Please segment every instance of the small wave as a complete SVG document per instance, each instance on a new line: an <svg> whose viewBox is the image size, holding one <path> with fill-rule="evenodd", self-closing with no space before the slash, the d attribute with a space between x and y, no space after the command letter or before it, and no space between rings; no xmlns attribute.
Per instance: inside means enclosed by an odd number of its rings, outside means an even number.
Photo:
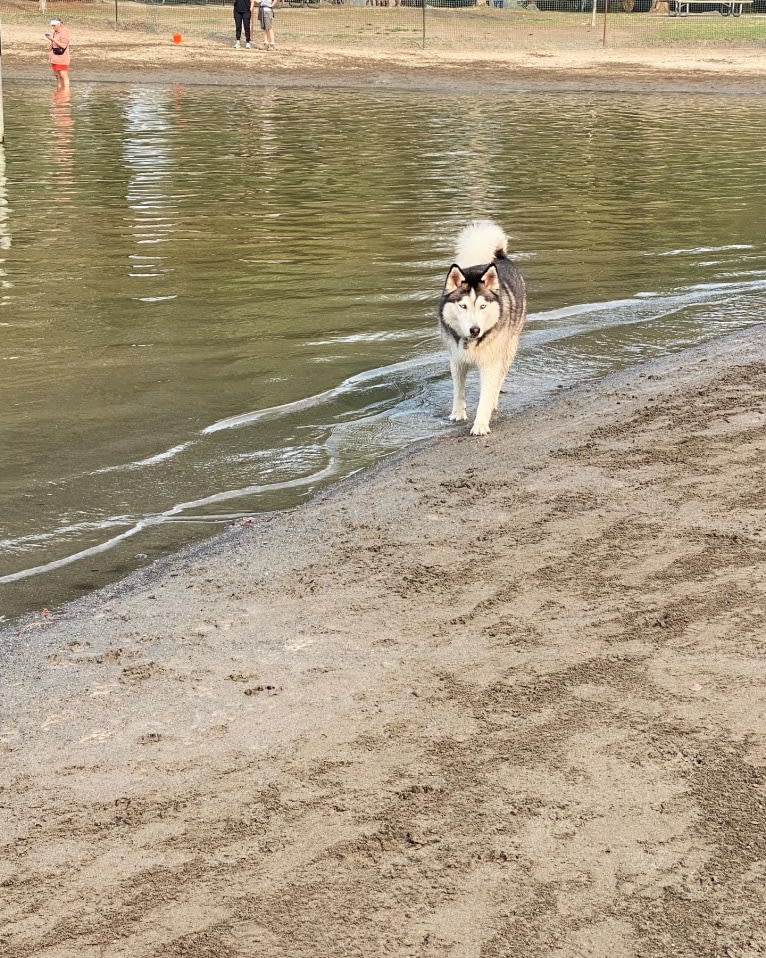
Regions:
<svg viewBox="0 0 766 958"><path fill-rule="evenodd" d="M295 412L321 405L346 393L361 385L367 385L377 382L390 382L392 377L432 363L433 357L418 357L382 367L378 367L354 375L344 380L337 386L298 400L245 413L223 419L204 428L200 434L207 435L226 429L238 428L265 419L273 419Z"/></svg>
<svg viewBox="0 0 766 958"><path fill-rule="evenodd" d="M553 321L600 314L607 312L616 314L612 320L599 319L598 323L600 327L623 325L650 320L680 312L688 306L715 302L717 297L710 294L721 294L729 298L734 294L741 294L766 289L766 279L762 275L751 280L697 284L680 287L670 292L640 291L632 297L595 303L576 304L568 307L529 314L528 324L534 331L531 338L527 333L527 338L537 342L550 341L560 338L568 338L586 330L591 325L586 322L575 325L563 325L545 333L543 328ZM633 317L625 316L625 310L636 309Z"/></svg>
<svg viewBox="0 0 766 958"><path fill-rule="evenodd" d="M130 529L98 545L87 548L76 553L44 564L0 577L0 584L10 584L37 575L54 571L86 557L98 554L112 548L118 543L135 535L150 523L141 521Z"/></svg>
<svg viewBox="0 0 766 958"><path fill-rule="evenodd" d="M176 456L194 444L194 441L190 440L170 448L164 451L143 459L120 464L112 465L88 472L87 475L92 476L104 474L119 471L136 469L168 460Z"/></svg>
<svg viewBox="0 0 766 958"><path fill-rule="evenodd" d="M400 330L369 332L307 341L306 345L314 347L333 346L344 344L356 345L368 342L373 343L391 341L417 339L423 335L422 327L411 330Z"/></svg>
<svg viewBox="0 0 766 958"><path fill-rule="evenodd" d="M150 465L170 459L174 457L193 445L193 441L188 441L177 445L165 451L138 461L133 462L129 464L131 468L135 468Z"/></svg>
<svg viewBox="0 0 766 958"><path fill-rule="evenodd" d="M754 248L753 244L728 244L730 245L707 247L703 246L685 249L677 249L658 252L648 252L643 255L650 256L668 257L675 256L717 253L732 250L745 250Z"/></svg>
<svg viewBox="0 0 766 958"><path fill-rule="evenodd" d="M128 516L116 516L97 521L92 520L59 527L51 531L33 533L13 538L0 539L0 550L18 551L20 547L41 543L77 534L104 530L112 526L129 524L135 518Z"/></svg>
<svg viewBox="0 0 766 958"><path fill-rule="evenodd" d="M306 476L271 484L258 484L232 490L228 490L208 496L178 504L163 512L143 517L130 528L106 541L52 561L0 577L0 584L8 584L57 570L85 558L105 552L113 548L119 543L138 534L145 529L178 519L186 511L235 499L299 487L333 478L339 470L334 456L323 469ZM189 517L194 521L198 521L198 517Z"/></svg>

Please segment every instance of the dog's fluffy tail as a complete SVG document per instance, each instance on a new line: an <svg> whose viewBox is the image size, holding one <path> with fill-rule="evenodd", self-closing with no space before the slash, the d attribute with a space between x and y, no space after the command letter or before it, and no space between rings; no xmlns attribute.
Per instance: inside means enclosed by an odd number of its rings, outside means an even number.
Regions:
<svg viewBox="0 0 766 958"><path fill-rule="evenodd" d="M506 254L508 240L506 234L499 225L490 220L478 220L468 224L459 234L456 247L456 262L462 268L486 264L492 262L495 258Z"/></svg>

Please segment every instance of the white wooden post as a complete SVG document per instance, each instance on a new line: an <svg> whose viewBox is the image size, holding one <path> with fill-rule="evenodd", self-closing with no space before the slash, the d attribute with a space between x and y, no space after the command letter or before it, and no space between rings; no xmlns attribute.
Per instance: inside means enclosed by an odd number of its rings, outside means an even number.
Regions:
<svg viewBox="0 0 766 958"><path fill-rule="evenodd" d="M4 115L3 102L2 79L2 27L0 22L0 144L4 143Z"/></svg>

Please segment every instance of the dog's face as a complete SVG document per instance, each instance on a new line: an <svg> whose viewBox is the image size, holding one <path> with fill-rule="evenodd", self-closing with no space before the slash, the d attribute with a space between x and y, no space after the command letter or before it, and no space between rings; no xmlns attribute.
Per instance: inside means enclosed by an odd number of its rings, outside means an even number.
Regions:
<svg viewBox="0 0 766 958"><path fill-rule="evenodd" d="M453 265L450 269L445 282L443 297L442 315L444 320L462 340L480 340L500 319L501 314L500 297L500 282L496 268L492 264L481 272L471 268L464 272L459 266Z"/></svg>

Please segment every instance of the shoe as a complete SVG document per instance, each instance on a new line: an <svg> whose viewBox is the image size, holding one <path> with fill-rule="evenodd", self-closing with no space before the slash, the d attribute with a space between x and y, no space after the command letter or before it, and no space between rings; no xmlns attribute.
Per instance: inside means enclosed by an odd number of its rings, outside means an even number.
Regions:
<svg viewBox="0 0 766 958"><path fill-rule="evenodd" d="M239 40L236 40L234 44L234 48L236 49L240 49L241 45Z"/></svg>
<svg viewBox="0 0 766 958"><path fill-rule="evenodd" d="M245 45L246 50L247 49L251 49L251 42L249 41L247 41Z"/></svg>

